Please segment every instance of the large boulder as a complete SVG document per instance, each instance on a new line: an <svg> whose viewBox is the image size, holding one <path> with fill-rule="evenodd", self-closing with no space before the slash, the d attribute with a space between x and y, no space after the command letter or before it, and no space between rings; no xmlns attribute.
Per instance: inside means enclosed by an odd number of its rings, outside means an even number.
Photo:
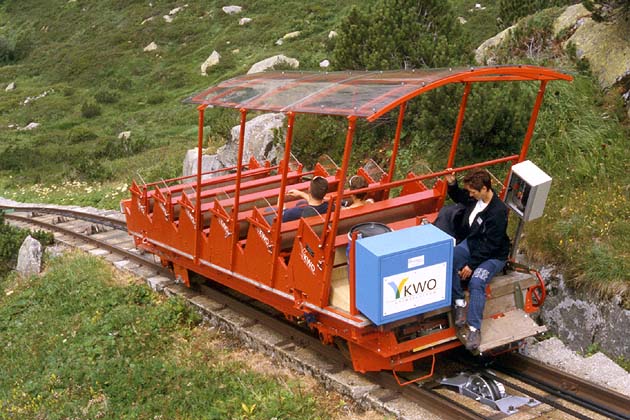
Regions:
<svg viewBox="0 0 630 420"><path fill-rule="evenodd" d="M630 77L630 45L627 37L630 30L630 23L621 17L612 22L595 22L591 17L585 17L582 24L578 26L572 36L563 44L565 48L571 43L575 45L577 57L588 61L592 72L597 78L601 87L607 89L620 82Z"/></svg>
<svg viewBox="0 0 630 420"><path fill-rule="evenodd" d="M565 10L555 21L553 27L553 33L554 37L559 37L568 32L573 33L575 29L583 23L585 18L590 17L591 14L581 3L567 7Z"/></svg>
<svg viewBox="0 0 630 420"><path fill-rule="evenodd" d="M293 68L299 68L299 61L293 58L287 57L283 55L277 55L268 58L256 63L248 70L247 74L259 73L271 68L275 67L277 65L285 64Z"/></svg>
<svg viewBox="0 0 630 420"><path fill-rule="evenodd" d="M555 20L553 28L554 37L564 39L563 48L567 49L570 44L575 46L577 57L588 61L591 69L603 89L607 89L617 84L623 83L630 78L630 45L627 41L627 35L630 30L630 22L622 18L608 22L595 22L591 17L591 13L580 4L566 7L564 12ZM478 64L496 65L494 52L507 38L512 30L522 22L516 24L486 41L478 47L475 53L475 59Z"/></svg>
<svg viewBox="0 0 630 420"><path fill-rule="evenodd" d="M283 138L285 115L281 113L270 113L261 115L247 122L245 127L243 163L247 163L252 156L261 162L267 160L275 162L281 153L281 148L274 145L274 140L278 135ZM231 129L231 140L217 150L217 155L224 167L236 165L240 132L240 124Z"/></svg>
<svg viewBox="0 0 630 420"><path fill-rule="evenodd" d="M210 67L217 65L219 63L221 56L215 49L211 54L201 66L201 75L206 76L207 74L207 69Z"/></svg>
<svg viewBox="0 0 630 420"><path fill-rule="evenodd" d="M42 246L39 241L33 238L29 235L24 240L19 250L16 271L24 276L36 275L40 273L43 250Z"/></svg>
<svg viewBox="0 0 630 420"><path fill-rule="evenodd" d="M496 60L495 51L511 33L516 27L516 24L507 28L499 33L493 37L483 42L475 51L475 61L480 65L496 65Z"/></svg>
<svg viewBox="0 0 630 420"><path fill-rule="evenodd" d="M191 176L197 174L197 165L198 149L196 148L187 151L183 164L183 176ZM202 155L202 173L221 169L223 166L217 157L217 155ZM213 177L213 174L202 175L202 179L208 179Z"/></svg>

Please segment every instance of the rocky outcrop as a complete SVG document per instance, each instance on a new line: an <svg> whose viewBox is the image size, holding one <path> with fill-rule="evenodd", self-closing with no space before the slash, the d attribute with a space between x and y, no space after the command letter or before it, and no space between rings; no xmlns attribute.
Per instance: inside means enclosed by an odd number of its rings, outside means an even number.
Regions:
<svg viewBox="0 0 630 420"><path fill-rule="evenodd" d="M5 89L6 92L14 90L16 86L15 82L10 82L12 83L9 83Z"/></svg>
<svg viewBox="0 0 630 420"><path fill-rule="evenodd" d="M43 250L42 246L39 241L33 238L30 235L26 237L19 250L16 271L24 276L36 275L40 273Z"/></svg>
<svg viewBox="0 0 630 420"><path fill-rule="evenodd" d="M276 161L281 152L274 144L274 140L278 134L283 137L282 131L284 127L285 115L280 113L270 113L261 115L247 122L245 128L243 163L247 163L252 156L261 162L267 160L272 161ZM217 155L222 164L227 167L236 165L236 160L238 149L238 144L240 133L240 125L232 127L231 134L231 140L225 145L217 150Z"/></svg>
<svg viewBox="0 0 630 420"><path fill-rule="evenodd" d="M566 7L564 12L555 20L553 28L553 36L563 40L563 48L567 49L571 45L575 46L577 57L583 60L587 60L593 73L603 89L608 89L618 84L626 82L630 79L630 43L628 43L627 35L630 30L630 22L622 18L609 22L595 22L591 17L591 13L580 4ZM520 24L520 22L486 41L477 48L475 55L475 59L478 64L496 65L494 52L507 38L512 30Z"/></svg>
<svg viewBox="0 0 630 420"><path fill-rule="evenodd" d="M553 36L557 38L562 36L565 33L573 33L577 27L581 25L584 21L584 18L590 18L591 14L580 2L580 4L569 6L565 10L555 21L553 27Z"/></svg>
<svg viewBox="0 0 630 420"><path fill-rule="evenodd" d="M283 55L277 55L268 58L256 63L248 70L247 74L251 74L265 71L266 70L278 65L285 64L293 68L299 68L299 61L293 58L287 57Z"/></svg>
<svg viewBox="0 0 630 420"><path fill-rule="evenodd" d="M507 28L491 38L482 43L475 51L475 61L480 65L493 65L497 64L496 60L495 51L497 47L501 45L504 40L509 36L511 32L515 29L516 25L514 25Z"/></svg>
<svg viewBox="0 0 630 420"><path fill-rule="evenodd" d="M593 72L602 88L607 89L629 78L630 74L630 45L628 41L628 33L630 29L630 22L620 18L615 22L596 22L589 17L585 17L582 24L577 27L574 32L563 44L565 48L571 43L575 45L577 57L588 61Z"/></svg>
<svg viewBox="0 0 630 420"><path fill-rule="evenodd" d="M630 349L628 345L627 331L630 331L630 311L621 307L621 298L616 298L609 301L600 301L585 293L579 293L566 286L562 275L552 276L549 270L543 270L543 275L547 284L548 296L542 308L540 316L543 323L570 348L575 351L583 352L594 347L600 348L607 354L613 357L624 357L626 361L630 359Z"/></svg>

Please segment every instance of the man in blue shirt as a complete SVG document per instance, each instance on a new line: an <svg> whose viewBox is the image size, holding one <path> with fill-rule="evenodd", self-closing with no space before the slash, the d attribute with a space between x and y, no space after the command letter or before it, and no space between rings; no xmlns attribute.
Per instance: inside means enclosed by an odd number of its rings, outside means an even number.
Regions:
<svg viewBox="0 0 630 420"><path fill-rule="evenodd" d="M286 222L299 219L306 208L310 207L317 211L320 214L326 213L328 206L328 202L323 200L328 190L328 181L324 178L320 176L316 176L311 181L308 193L294 189L287 191L287 197L302 198L304 201L291 208L284 210L282 218L282 222Z"/></svg>

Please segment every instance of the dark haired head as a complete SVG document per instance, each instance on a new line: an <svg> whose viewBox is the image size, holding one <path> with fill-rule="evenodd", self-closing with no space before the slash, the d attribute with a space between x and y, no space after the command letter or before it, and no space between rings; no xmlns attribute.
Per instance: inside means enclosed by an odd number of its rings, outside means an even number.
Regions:
<svg viewBox="0 0 630 420"><path fill-rule="evenodd" d="M491 189L491 179L489 173L485 170L476 170L468 174L464 177L463 182L464 184L477 191L481 191L484 186L489 190Z"/></svg>
<svg viewBox="0 0 630 420"><path fill-rule="evenodd" d="M317 200L323 200L328 190L328 181L324 178L320 176L315 176L317 177L313 178L310 184L310 193L313 198Z"/></svg>

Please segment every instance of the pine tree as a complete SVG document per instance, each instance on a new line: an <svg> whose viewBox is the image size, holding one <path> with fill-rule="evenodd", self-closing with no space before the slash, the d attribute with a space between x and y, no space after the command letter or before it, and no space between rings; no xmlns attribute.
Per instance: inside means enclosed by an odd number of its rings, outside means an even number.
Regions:
<svg viewBox="0 0 630 420"><path fill-rule="evenodd" d="M392 69L431 68L447 66L469 61L462 31L448 2L440 0L380 0L365 10L353 9L343 22L342 29L333 54L335 67L339 69L378 69L383 70Z"/></svg>

